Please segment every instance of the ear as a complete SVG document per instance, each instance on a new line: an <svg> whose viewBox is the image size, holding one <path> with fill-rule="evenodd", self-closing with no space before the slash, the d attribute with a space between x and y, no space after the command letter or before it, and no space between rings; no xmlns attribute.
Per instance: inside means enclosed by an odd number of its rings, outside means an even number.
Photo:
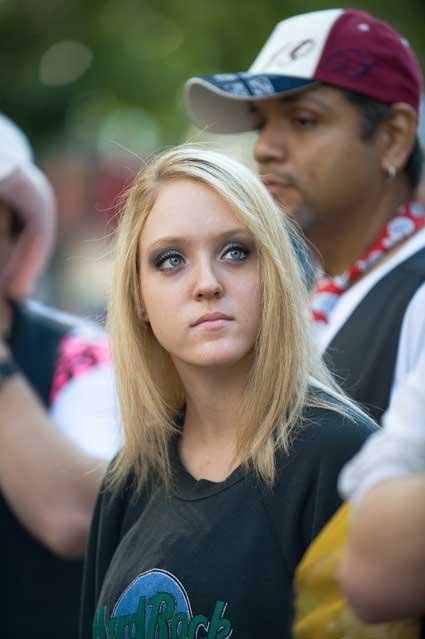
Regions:
<svg viewBox="0 0 425 639"><path fill-rule="evenodd" d="M385 119L381 124L381 132L384 142L384 150L382 156L382 169L386 174L392 167L399 173L403 170L414 144L417 132L417 115L414 109L410 105L403 103L397 103L392 106L391 110Z"/></svg>

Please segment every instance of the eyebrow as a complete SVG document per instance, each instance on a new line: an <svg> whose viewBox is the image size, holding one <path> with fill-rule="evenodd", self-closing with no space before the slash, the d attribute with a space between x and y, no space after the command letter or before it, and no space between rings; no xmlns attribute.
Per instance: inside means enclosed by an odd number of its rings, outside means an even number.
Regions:
<svg viewBox="0 0 425 639"><path fill-rule="evenodd" d="M146 251L151 251L164 245L175 244L185 245L190 243L190 237L189 239L185 236L163 236L154 241L153 243L146 247ZM237 227L223 231L214 236L214 240L218 241L222 241L239 236L248 237L250 232L244 227Z"/></svg>
<svg viewBox="0 0 425 639"><path fill-rule="evenodd" d="M320 98L310 93L302 93L300 94L295 94L277 98L280 104L284 105L291 104L291 105L298 104L301 106L305 103L311 103L315 106L319 106L321 108L326 110L330 110L332 108ZM254 113L261 113L261 103L264 100L256 102L257 104L250 104L251 108Z"/></svg>

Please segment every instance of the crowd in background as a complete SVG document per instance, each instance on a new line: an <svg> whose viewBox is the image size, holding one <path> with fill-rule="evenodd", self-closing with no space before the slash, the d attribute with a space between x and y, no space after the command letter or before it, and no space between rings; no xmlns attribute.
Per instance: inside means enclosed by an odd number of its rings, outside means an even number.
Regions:
<svg viewBox="0 0 425 639"><path fill-rule="evenodd" d="M0 433L0 508L8 563L6 636L77 637L83 565L91 525L82 599L81 638L110 639L149 630L150 636L238 636L292 636L297 639L356 636L414 638L424 636L425 552L423 541L425 358L425 180L422 165L425 125L422 76L415 54L398 32L366 13L350 9L319 11L292 17L279 23L247 72L192 77L186 84L185 103L192 125L190 141L215 141L222 153L190 146L150 159L151 148L136 153L120 148L111 154L49 151L40 169L25 135L8 116L0 115ZM191 352L179 331L182 317L193 308L220 309L229 302L246 315L234 362L231 348ZM248 572L254 580L266 569L269 581L252 623L242 603L250 600L244 581L247 555L254 558ZM217 268L206 268L207 245L221 241L216 230L237 219L239 226L221 252ZM266 622L275 594L283 607L280 619ZM221 556L227 578L221 582L209 558ZM273 500L257 494L259 480L274 486ZM168 225L178 240L178 251L160 237ZM234 514L239 507L248 543L244 546ZM291 336L284 347L272 317L281 317L282 334ZM279 363L284 353L295 378L291 382ZM203 372L207 359L221 370L221 377ZM282 551L288 584L275 568ZM296 228L279 222L282 211L296 221ZM203 224L197 221L191 202L207 215ZM259 360L272 381L262 385ZM231 415L241 406L244 428ZM222 313L204 321L228 321ZM166 247L154 254L148 242ZM260 180L237 160L259 172ZM304 420L318 428L303 431ZM206 568L200 575L194 557ZM232 286L237 272L241 288Z"/></svg>

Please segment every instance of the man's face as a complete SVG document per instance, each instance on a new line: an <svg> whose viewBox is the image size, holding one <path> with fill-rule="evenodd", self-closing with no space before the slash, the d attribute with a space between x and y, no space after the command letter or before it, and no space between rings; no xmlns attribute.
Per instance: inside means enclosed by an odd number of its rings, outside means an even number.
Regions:
<svg viewBox="0 0 425 639"><path fill-rule="evenodd" d="M385 178L381 165L381 146L378 135L368 142L362 141L360 114L338 89L321 85L296 95L255 102L255 107L260 119L259 136L255 146L254 156L259 166L259 172L268 189L299 222L307 234L315 225L335 221L341 216L355 214L358 207L373 206Z"/></svg>

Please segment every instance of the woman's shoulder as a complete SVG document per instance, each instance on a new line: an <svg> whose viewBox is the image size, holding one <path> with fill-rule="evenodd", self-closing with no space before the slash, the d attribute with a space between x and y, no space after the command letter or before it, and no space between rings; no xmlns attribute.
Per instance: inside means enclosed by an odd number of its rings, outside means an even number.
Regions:
<svg viewBox="0 0 425 639"><path fill-rule="evenodd" d="M125 476L117 480L115 463L117 455L108 466L98 498L100 514L103 520L107 519L111 523L116 520L118 526L122 529L122 523L125 518L130 516L142 507L153 488L153 482L149 476L142 488L138 483L135 469L131 468Z"/></svg>
<svg viewBox="0 0 425 639"><path fill-rule="evenodd" d="M328 468L332 468L336 471L357 453L370 435L378 429L375 422L362 411L324 392L315 393L303 413L297 428L295 428L291 437L288 452L282 455L281 462L285 466L301 458L303 469L307 471L310 466L312 472L317 472L319 466L325 462Z"/></svg>
<svg viewBox="0 0 425 639"><path fill-rule="evenodd" d="M359 407L349 401L345 402L342 398L335 397L324 391L312 390L308 402L303 412L300 422L300 429L304 438L337 444L347 442L364 440L377 430L378 426L374 420L370 417Z"/></svg>
<svg viewBox="0 0 425 639"><path fill-rule="evenodd" d="M313 397L309 404L305 409L299 424L293 431L287 451L280 451L277 456L276 477L273 490L266 493L267 506L283 544L290 548L287 554L288 565L294 570L296 565L311 542L338 509L342 502L337 490L337 480L342 468L359 450L367 439L376 429L375 423L363 413L326 393L321 393L319 397Z"/></svg>

